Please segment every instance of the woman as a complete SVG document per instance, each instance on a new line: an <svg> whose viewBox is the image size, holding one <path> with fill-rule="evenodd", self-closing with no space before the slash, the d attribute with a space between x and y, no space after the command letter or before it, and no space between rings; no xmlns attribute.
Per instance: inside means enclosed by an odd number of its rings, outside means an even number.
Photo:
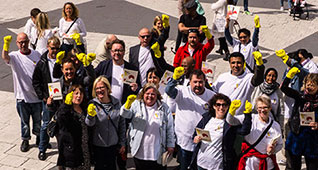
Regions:
<svg viewBox="0 0 318 170"><path fill-rule="evenodd" d="M85 37L87 33L86 30L84 23L81 18L78 17L79 13L79 12L75 5L71 2L68 2L64 4L62 13L62 17L59 22L59 36L63 38L63 42L61 47L61 51L65 51L66 55L74 46L75 41L72 38L74 34L75 33L79 33L80 37L79 43L76 43L78 48L82 51L80 52L86 53L86 51L83 43L83 37Z"/></svg>
<svg viewBox="0 0 318 170"><path fill-rule="evenodd" d="M41 12L37 15L35 23L36 27L32 27L31 31L31 35L30 40L31 46L34 50L38 51L41 55L45 52L47 51L47 42L49 38L53 36L53 34L50 28L50 25L47 13L43 12Z"/></svg>
<svg viewBox="0 0 318 170"><path fill-rule="evenodd" d="M95 170L101 170L105 169L110 170L116 170L116 156L118 151L121 154L125 154L125 145L126 141L125 136L126 127L125 123L125 119L120 116L119 112L121 105L119 101L111 95L111 87L109 82L106 77L100 75L95 81L93 85L93 90L92 92L94 99L92 99L89 105L87 110L88 114L85 121L88 126L94 127L94 130L92 136L93 151L94 155L95 166ZM120 145L120 149L117 148L118 144Z"/></svg>
<svg viewBox="0 0 318 170"><path fill-rule="evenodd" d="M169 18L168 16L163 14L161 18L161 16L156 16L153 23L153 27L151 31L152 39L157 42L160 43L160 50L162 51L166 50L167 47L165 46L164 45L166 41L169 37L170 28L169 23ZM164 24L163 19L165 19L165 23Z"/></svg>
<svg viewBox="0 0 318 170"><path fill-rule="evenodd" d="M281 130L280 125L269 116L271 108L271 102L269 97L264 95L256 98L256 106L258 114L252 114L252 126L249 134L244 137L244 141L242 144L242 156L240 159L238 167L239 170L253 170L257 169L278 170L279 168L277 163L275 154L281 150L283 145L281 134ZM243 120L239 117L235 118L236 117L231 116L230 119L238 119Z"/></svg>
<svg viewBox="0 0 318 170"><path fill-rule="evenodd" d="M262 95L267 95L271 100L271 104L272 108L270 116L275 120L280 123L281 127L283 125L283 121L284 105L283 95L280 89L279 88L280 84L276 82L278 75L278 73L276 69L272 68L268 68L266 71L264 76L265 80L262 84L255 88L254 92L252 93L251 100L255 107L256 99L256 98Z"/></svg>
<svg viewBox="0 0 318 170"><path fill-rule="evenodd" d="M237 159L236 154L234 148L234 142L236 138L236 134L244 135L248 135L251 125L251 104L246 104L246 114L244 114L244 121L243 125L235 126L230 126L225 119L230 106L231 114L235 114L236 109L240 108L240 101L236 99L234 103L239 101L239 105L230 105L231 101L228 97L220 93L213 96L209 101L209 112L205 113L202 119L196 127L209 131L211 138L211 142L203 140L199 135L195 134L194 143L198 144L194 152L197 157L198 170L203 170L207 169L210 170L219 169L230 170L234 170L236 166L235 163Z"/></svg>
<svg viewBox="0 0 318 170"><path fill-rule="evenodd" d="M314 73L310 73L304 78L302 91L301 93L289 87L291 80L299 70L293 67L288 73L282 84L281 90L288 96L295 99L294 107L292 113L289 123L291 130L287 138L286 145L286 151L291 160L291 167L296 170L301 170L301 157L305 156L306 166L308 170L318 170L318 125L317 121L318 115L318 107L317 103L318 99L318 74ZM315 118L315 122L311 122L306 126L300 126L300 112L314 112Z"/></svg>
<svg viewBox="0 0 318 170"><path fill-rule="evenodd" d="M213 35L216 35L220 38L218 38L220 46L219 45L219 50L216 51L216 53L218 53L223 56L223 52L224 50L225 54L224 60L227 60L230 54L226 40L224 36L224 32L225 28L227 11L227 5L231 3L230 0L218 0L217 2L213 3L212 2L211 8L214 12L214 16L212 30Z"/></svg>
<svg viewBox="0 0 318 170"><path fill-rule="evenodd" d="M57 134L59 156L56 164L70 170L90 170L90 162L88 146L88 138L87 127L85 123L86 112L85 111L85 102L83 102L84 96L84 88L80 85L72 85L65 99L65 102L61 105L56 113L57 117L57 125L59 129L58 136Z"/></svg>
<svg viewBox="0 0 318 170"><path fill-rule="evenodd" d="M166 169L166 167L162 166L162 155L166 152L172 154L174 150L175 142L174 129L172 116L167 105L161 101L161 96L155 85L151 83L147 83L139 94L138 96L138 100L134 101L137 97L133 95L129 96L124 106L122 106L120 113L123 117L131 120L130 125L130 131L129 135L130 141L131 153L134 158L134 161L136 166L136 170L147 170L152 169L159 170Z"/></svg>

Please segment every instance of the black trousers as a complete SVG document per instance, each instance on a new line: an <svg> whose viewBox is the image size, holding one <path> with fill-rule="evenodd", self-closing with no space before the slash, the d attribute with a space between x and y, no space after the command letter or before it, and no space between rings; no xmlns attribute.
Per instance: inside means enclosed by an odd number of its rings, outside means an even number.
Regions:
<svg viewBox="0 0 318 170"><path fill-rule="evenodd" d="M220 50L224 50L225 53L229 53L228 45L227 45L225 37L222 37L218 38L220 45Z"/></svg>
<svg viewBox="0 0 318 170"><path fill-rule="evenodd" d="M117 147L115 144L114 146L106 147L93 146L94 156L95 166L95 170L116 170L116 155L118 151L117 152Z"/></svg>
<svg viewBox="0 0 318 170"><path fill-rule="evenodd" d="M134 157L134 161L136 169L137 170L166 170L167 168L168 167L163 167L163 166L159 164L155 161L142 160Z"/></svg>
<svg viewBox="0 0 318 170"><path fill-rule="evenodd" d="M301 170L301 166L302 162L301 160L302 156L294 155L288 150L286 150L286 157L287 161L286 170ZM314 159L309 158L305 156L306 169L309 170L318 170L318 158Z"/></svg>

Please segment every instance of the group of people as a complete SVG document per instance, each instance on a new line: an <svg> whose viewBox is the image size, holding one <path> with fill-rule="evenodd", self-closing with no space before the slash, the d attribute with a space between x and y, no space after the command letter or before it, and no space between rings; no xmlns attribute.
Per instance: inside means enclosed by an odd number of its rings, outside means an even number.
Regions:
<svg viewBox="0 0 318 170"><path fill-rule="evenodd" d="M138 34L139 44L129 49L129 61L124 61L125 43L114 35L107 36L96 48L96 53L87 53L83 39L86 35L85 25L78 15L78 9L71 1L64 4L58 30L51 30L47 14L36 8L31 11L31 19L27 22L25 32L18 34L16 42L19 50L10 52L11 35L4 37L2 57L12 70L17 110L21 120L21 133L22 143L20 148L23 153L28 151L31 137L30 116L33 123L32 132L36 137L36 143L39 148L38 159L43 160L47 159L46 150L52 147L49 142L50 137L56 137L59 151L57 163L60 169L90 169L93 165L96 170L107 169L126 169L127 151L131 153L137 170L166 169L169 158L176 155L180 170L191 169L205 170L218 169L232 170L237 169L279 169L275 154L285 147L286 169L300 170L301 166L301 157L305 156L307 170L318 170L318 103L318 68L311 59L312 55L304 49L288 54L283 50L276 51L276 55L288 66L284 74L284 79L281 86L277 83L278 73L275 68L265 68L261 54L258 50L258 36L260 29L259 16L254 17L255 28L252 40L250 31L244 28L238 31L238 40L232 37L229 27L231 21L227 15L226 5L232 2L228 0L219 0L210 7L216 12L213 27L219 27L221 22L224 27L212 29L212 33L208 30L202 7L197 0L187 0L182 2L182 12L178 26L178 36L173 66L166 62L164 53L167 48L165 43L169 36L170 26L168 15L155 16L152 29L141 28ZM219 53L225 52L224 60L229 61L230 71L219 75L212 86L207 82L206 76L201 69L203 63L214 47L214 35L219 37L220 45ZM55 98L50 92L49 84L56 82L60 85L62 99ZM134 82L127 83L124 79L127 70L137 71L137 77ZM311 113L317 118L303 126L301 117L302 113ZM172 76L166 84L160 79L172 71ZM226 40L233 48L233 53L229 51Z"/></svg>

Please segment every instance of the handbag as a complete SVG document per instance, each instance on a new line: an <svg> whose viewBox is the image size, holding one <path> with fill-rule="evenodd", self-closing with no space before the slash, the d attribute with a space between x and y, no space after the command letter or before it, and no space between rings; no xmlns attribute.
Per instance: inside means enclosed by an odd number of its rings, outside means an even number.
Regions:
<svg viewBox="0 0 318 170"><path fill-rule="evenodd" d="M53 138L55 135L56 137L56 135L58 131L58 126L56 121L57 119L56 114L54 114L50 122L48 123L47 128L47 133L49 137Z"/></svg>

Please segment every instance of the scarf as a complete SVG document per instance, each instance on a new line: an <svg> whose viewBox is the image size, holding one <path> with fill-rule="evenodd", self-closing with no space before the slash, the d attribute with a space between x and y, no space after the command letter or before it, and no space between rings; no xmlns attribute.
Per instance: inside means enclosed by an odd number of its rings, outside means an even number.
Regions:
<svg viewBox="0 0 318 170"><path fill-rule="evenodd" d="M304 104L303 111L307 112L311 111L315 111L317 109L318 105L318 94L314 95L312 95L308 94L305 90L303 97L302 95L303 100L304 98L306 102Z"/></svg>
<svg viewBox="0 0 318 170"><path fill-rule="evenodd" d="M269 84L265 81L259 86L261 91L262 92L269 96L275 92L279 87L279 84L277 82L270 84Z"/></svg>
<svg viewBox="0 0 318 170"><path fill-rule="evenodd" d="M266 158L269 157L272 159L274 166L274 170L279 170L279 169L278 165L276 161L276 157L273 153L273 155L262 154L255 149L251 149L250 151L241 157L239 162L238 169L239 170L244 170L246 166L246 161L248 157L256 156L259 160L260 158L259 169L260 170L267 170L267 165ZM244 141L242 144L242 152L245 152L243 151L249 148L249 147Z"/></svg>

